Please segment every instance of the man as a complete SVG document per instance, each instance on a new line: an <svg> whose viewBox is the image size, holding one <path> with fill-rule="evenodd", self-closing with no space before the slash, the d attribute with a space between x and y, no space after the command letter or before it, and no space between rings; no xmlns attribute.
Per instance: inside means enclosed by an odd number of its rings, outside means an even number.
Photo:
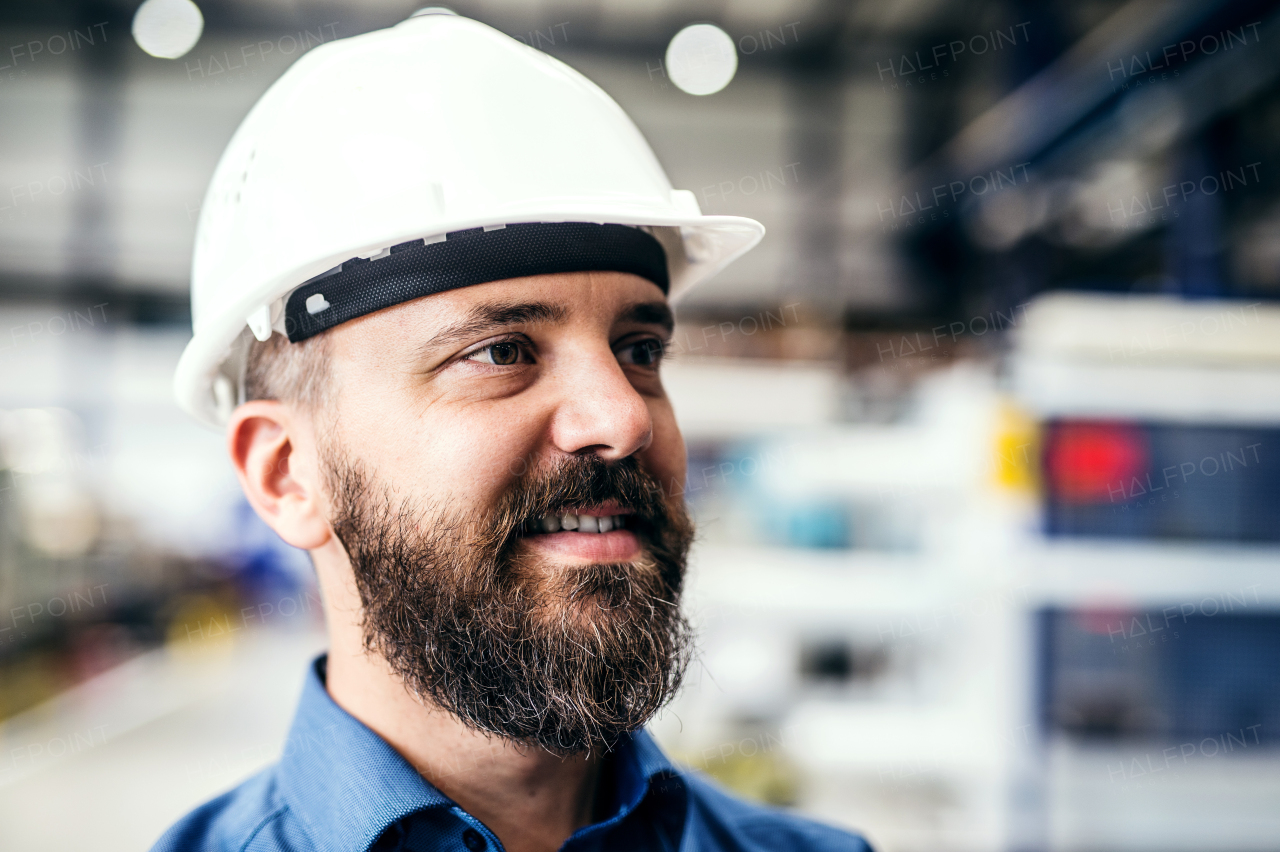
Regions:
<svg viewBox="0 0 1280 852"><path fill-rule="evenodd" d="M717 271L760 239L758 224L733 217L706 217L668 183L637 131L607 96L571 69L474 21L426 9L403 25L314 50L275 84L245 120L215 173L199 228L193 272L194 337L178 369L176 388L181 405L208 423L225 425L231 459L250 504L284 540L311 553L324 601L330 650L312 666L282 762L184 818L159 841L159 850L669 850L865 850L859 837L741 802L671 764L641 728L677 689L690 653L690 632L677 606L692 528L683 506L684 446L658 372L673 322L667 296Z"/></svg>

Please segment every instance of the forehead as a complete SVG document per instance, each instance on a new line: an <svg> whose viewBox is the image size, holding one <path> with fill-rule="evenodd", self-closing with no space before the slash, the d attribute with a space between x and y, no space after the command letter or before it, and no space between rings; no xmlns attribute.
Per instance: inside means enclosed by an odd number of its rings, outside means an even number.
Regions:
<svg viewBox="0 0 1280 852"><path fill-rule="evenodd" d="M657 285L635 274L616 272L571 272L502 280L464 287L414 299L347 322L333 330L338 341L356 343L376 334L385 344L398 337L419 341L439 330L474 315L477 310L488 306L542 304L558 308L556 319L558 324L592 323L608 327L637 305L667 306L667 297Z"/></svg>

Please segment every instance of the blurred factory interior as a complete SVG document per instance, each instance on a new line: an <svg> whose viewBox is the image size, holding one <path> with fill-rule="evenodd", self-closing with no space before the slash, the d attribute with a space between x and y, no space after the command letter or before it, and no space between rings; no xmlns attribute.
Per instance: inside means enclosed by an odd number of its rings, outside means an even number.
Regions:
<svg viewBox="0 0 1280 852"><path fill-rule="evenodd" d="M762 246L683 302L666 381L690 447L688 496L700 525L687 606L702 631L700 659L684 692L653 726L670 753L747 795L861 829L879 850L1280 850L1280 20L1280 3L1212 0L748 0L670 3L633 0L455 0L452 7L579 68L629 111L678 187L694 191L704 212L749 215L769 228ZM129 33L137 2L11 0L0 15L0 849L144 849L179 815L278 756L306 661L324 642L307 556L280 543L244 503L218 436L184 417L170 397L173 368L191 330L187 292L192 238L206 183L227 140L257 97L306 49L402 21L415 6L389 0L199 0L205 31L189 54L171 61L144 54ZM694 97L669 81L663 56L673 35L692 22L714 22L734 39L739 69L723 91Z"/></svg>

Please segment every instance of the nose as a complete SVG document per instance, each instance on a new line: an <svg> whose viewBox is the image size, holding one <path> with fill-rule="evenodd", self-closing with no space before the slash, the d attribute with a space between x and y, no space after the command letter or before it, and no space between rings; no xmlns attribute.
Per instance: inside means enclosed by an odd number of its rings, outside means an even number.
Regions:
<svg viewBox="0 0 1280 852"><path fill-rule="evenodd" d="M606 349L580 355L558 365L554 378L558 397L551 423L551 440L560 451L572 454L594 452L606 461L617 461L641 451L651 443L653 436L653 421L646 399L633 385L612 351Z"/></svg>

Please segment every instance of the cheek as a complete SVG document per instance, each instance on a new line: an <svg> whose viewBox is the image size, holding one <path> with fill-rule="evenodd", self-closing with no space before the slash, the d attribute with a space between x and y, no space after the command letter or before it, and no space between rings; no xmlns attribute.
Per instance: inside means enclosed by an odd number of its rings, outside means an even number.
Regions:
<svg viewBox="0 0 1280 852"><path fill-rule="evenodd" d="M686 448L669 401L664 398L650 406L653 425L653 441L643 454L645 466L663 484L665 491L678 493L684 488L687 470Z"/></svg>
<svg viewBox="0 0 1280 852"><path fill-rule="evenodd" d="M458 486L455 491L466 489L472 505L489 505L508 489L513 482L538 465L538 418L531 412L527 413L512 409L509 405L486 405L455 412L444 425L433 420L433 428L445 429L448 433L435 442L435 446L442 457L437 464L448 469L455 482L468 484Z"/></svg>
<svg viewBox="0 0 1280 852"><path fill-rule="evenodd" d="M453 406L407 403L401 397L398 405L369 406L365 412L353 411L342 419L341 428L348 449L378 471L379 478L403 497L448 504L444 509L455 511L491 505L535 460L536 436L533 413L512 410L510 405L475 405Z"/></svg>

